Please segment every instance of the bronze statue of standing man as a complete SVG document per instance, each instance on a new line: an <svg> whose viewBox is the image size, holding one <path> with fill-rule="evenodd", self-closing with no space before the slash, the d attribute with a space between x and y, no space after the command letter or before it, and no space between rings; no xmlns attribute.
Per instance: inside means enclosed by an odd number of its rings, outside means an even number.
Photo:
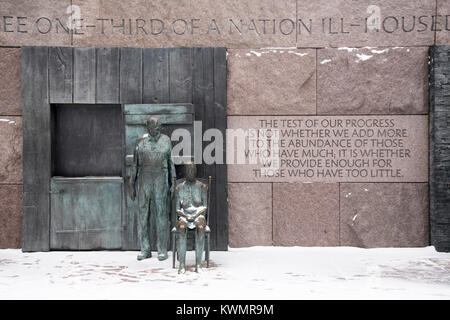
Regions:
<svg viewBox="0 0 450 320"><path fill-rule="evenodd" d="M170 138L160 132L162 126L156 117L152 116L147 119L146 125L148 133L138 138L136 142L130 180L129 190L131 199L134 200L137 194L139 207L138 218L138 233L141 249L141 253L136 259L141 260L146 259L151 257L150 239L150 208L154 208L155 212L151 212L151 214L156 214L156 225L158 260L164 260L168 258L167 249L169 234L169 218L168 197L172 198L174 193L176 174L174 164L171 158L172 146Z"/></svg>

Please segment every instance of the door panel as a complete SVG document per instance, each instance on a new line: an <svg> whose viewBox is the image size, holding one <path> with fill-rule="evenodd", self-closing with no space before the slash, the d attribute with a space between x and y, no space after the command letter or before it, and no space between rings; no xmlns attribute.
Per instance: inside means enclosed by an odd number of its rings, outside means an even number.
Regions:
<svg viewBox="0 0 450 320"><path fill-rule="evenodd" d="M124 115L130 114L137 115L141 114L146 115L156 114L160 115L175 114L194 114L194 106L191 104L126 104L124 107Z"/></svg>
<svg viewBox="0 0 450 320"><path fill-rule="evenodd" d="M115 249L121 249L121 240L122 222L121 218L123 198L123 179L119 177L93 177L73 178L53 177L51 181L50 201L51 205L51 216L50 245L51 249L70 250Z"/></svg>
<svg viewBox="0 0 450 320"><path fill-rule="evenodd" d="M152 115L157 117L163 125L161 132L170 137L172 133L175 129L183 128L189 131L191 135L191 154L193 154L194 140L193 142L194 132L194 108L192 104L126 104L122 107L125 119L125 157L124 161L125 165L126 183L128 183L131 171L131 167L133 162L133 153L137 138L147 133L146 124L147 118ZM124 250L140 250L138 238L137 221L138 207L137 200L132 201L127 192L126 197L126 209L123 213L123 218L124 228L122 245ZM150 238L152 246L152 250L156 250L156 238L155 217L151 213L150 218ZM177 176L181 174L181 166L176 166ZM149 209L154 212L153 208Z"/></svg>

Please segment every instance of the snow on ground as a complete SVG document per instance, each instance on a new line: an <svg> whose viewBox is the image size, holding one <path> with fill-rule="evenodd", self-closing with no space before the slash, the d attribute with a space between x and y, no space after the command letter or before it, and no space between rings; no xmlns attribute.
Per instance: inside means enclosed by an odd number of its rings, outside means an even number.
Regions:
<svg viewBox="0 0 450 320"><path fill-rule="evenodd" d="M192 297L200 299L450 299L450 253L437 253L433 247L417 248L364 249L347 247L327 248L282 247L254 247L250 248L231 249L227 252L211 252L212 266L198 274L193 272L194 252L187 252L188 271L183 275L178 275L177 270L171 268L171 259L161 262L156 259L156 253L150 260L136 261L137 252L122 252L116 251L23 253L19 250L0 250L0 299L182 299Z"/></svg>

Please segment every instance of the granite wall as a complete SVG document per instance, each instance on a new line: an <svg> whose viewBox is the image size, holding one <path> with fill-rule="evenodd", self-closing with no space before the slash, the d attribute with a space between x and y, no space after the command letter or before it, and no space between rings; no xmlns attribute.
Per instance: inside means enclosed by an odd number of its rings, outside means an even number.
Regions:
<svg viewBox="0 0 450 320"><path fill-rule="evenodd" d="M135 47L224 46L228 48L228 122L230 127L240 119L258 119L262 117L328 117L339 116L394 117L421 141L428 139L428 49L432 44L450 44L450 0L332 0L283 1L269 0L231 0L222 2L211 0L120 1L91 0L0 1L0 248L21 248L22 145L20 71L20 47L34 45L57 46L126 46ZM393 246L425 246L429 244L428 173L428 145L411 141L415 164L407 167L402 179L354 180L339 178L314 182L303 179L254 179L235 173L247 169L230 166L228 191L229 213L229 239L231 247L263 245L340 246L378 247Z"/></svg>

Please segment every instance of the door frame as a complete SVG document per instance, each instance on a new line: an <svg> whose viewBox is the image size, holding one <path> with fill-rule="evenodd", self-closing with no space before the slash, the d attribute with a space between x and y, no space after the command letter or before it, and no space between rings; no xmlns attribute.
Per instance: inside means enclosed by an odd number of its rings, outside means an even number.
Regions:
<svg viewBox="0 0 450 320"><path fill-rule="evenodd" d="M176 103L174 104L122 104L123 128L124 126L123 137L123 165L122 174L124 181L124 185L122 221L122 250L139 250L140 247L138 237L137 222L137 200L129 205L130 199L127 190L127 185L129 181L129 168L131 164L134 148L127 150L127 129L133 126L144 126L143 120L149 116L160 116L164 115L165 117L161 122L163 126L163 133L167 134L174 129L185 129L189 131L191 135L191 143L192 147L190 151L193 155L195 109L193 105L189 103ZM150 238L152 250L156 250L156 234L155 215L151 214ZM138 119L132 119L132 122L127 121L127 116L142 116L138 123L134 122ZM169 217L173 213L170 210ZM147 130L143 130L143 135Z"/></svg>

